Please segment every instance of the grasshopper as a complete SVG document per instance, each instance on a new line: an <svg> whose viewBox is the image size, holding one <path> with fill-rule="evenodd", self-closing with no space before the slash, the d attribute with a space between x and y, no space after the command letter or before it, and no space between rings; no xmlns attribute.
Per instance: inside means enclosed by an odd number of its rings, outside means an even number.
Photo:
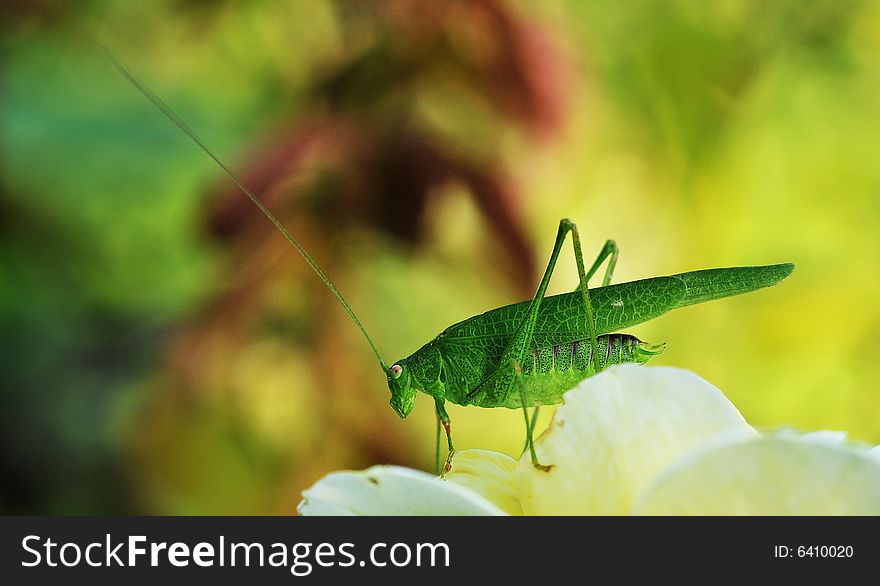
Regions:
<svg viewBox="0 0 880 586"><path fill-rule="evenodd" d="M407 357L388 365L348 302L314 260L262 201L217 157L211 148L134 74L107 51L116 68L175 125L195 142L263 213L332 292L364 336L386 376L392 409L402 418L410 416L418 391L434 399L437 422L437 474L441 472L441 427L445 431L448 453L443 471L449 471L455 450L446 402L490 408L501 407L523 410L526 432L526 447L536 468L547 471L553 467L539 463L534 446L533 435L539 407L561 403L563 394L582 380L613 364L644 363L663 350L664 344L652 345L617 330L639 324L678 308L745 293L780 283L794 271L793 263L701 270L610 285L620 250L612 239L607 241L589 270L585 270L578 229L570 219L561 219L549 261L533 299L488 311L453 325ZM548 296L546 292L558 258L569 233L580 280L577 288L571 293ZM590 290L588 282L607 260L602 286ZM531 419L527 408L534 407Z"/></svg>

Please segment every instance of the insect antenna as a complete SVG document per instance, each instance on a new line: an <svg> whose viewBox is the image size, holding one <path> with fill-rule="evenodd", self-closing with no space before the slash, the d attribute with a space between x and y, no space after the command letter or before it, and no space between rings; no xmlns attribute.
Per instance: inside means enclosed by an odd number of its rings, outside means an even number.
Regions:
<svg viewBox="0 0 880 586"><path fill-rule="evenodd" d="M151 102L172 122L206 153L259 209L285 238L294 247L342 305L364 336L383 368L387 373L390 369L380 355L373 341L351 307L329 278L309 254L277 218L253 192L226 166L205 142L156 95L127 67L117 59L109 49L104 47L106 54L120 73L143 95Z"/></svg>

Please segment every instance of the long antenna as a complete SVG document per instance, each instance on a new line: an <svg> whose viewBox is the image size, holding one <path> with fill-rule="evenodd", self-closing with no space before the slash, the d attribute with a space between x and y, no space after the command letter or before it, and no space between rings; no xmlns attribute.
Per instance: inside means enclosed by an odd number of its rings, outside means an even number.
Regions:
<svg viewBox="0 0 880 586"><path fill-rule="evenodd" d="M320 278L342 305L363 334L380 363L383 369L387 372L389 368L380 355L373 341L351 307L332 282L308 253L277 218L253 192L218 158L207 144L129 69L117 59L108 48L104 47L105 52L118 70L124 76L171 121L191 139L212 159L216 162L219 166L272 223L278 230L296 249L307 263Z"/></svg>

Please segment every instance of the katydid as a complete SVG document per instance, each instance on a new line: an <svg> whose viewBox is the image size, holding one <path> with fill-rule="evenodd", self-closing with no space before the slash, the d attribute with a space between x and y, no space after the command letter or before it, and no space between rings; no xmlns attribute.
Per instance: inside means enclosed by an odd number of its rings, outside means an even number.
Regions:
<svg viewBox="0 0 880 586"><path fill-rule="evenodd" d="M403 419L411 413L418 390L433 398L437 417L437 470L440 474L441 427L445 430L448 452L445 468L448 472L455 449L445 402L489 408L500 407L523 410L526 429L526 447L536 468L548 470L552 467L538 463L532 435L539 406L562 403L562 395L582 380L613 364L646 362L665 346L648 344L631 335L614 331L650 320L673 309L749 292L779 283L792 273L794 264L709 269L610 285L619 252L614 241L608 240L589 270L585 270L578 229L569 219L561 220L549 262L533 299L494 309L450 326L411 355L388 365L350 305L314 260L259 198L216 156L204 141L124 65L108 54L119 71L172 122L210 156L300 254L344 308L366 340L386 376L393 410ZM571 293L547 296L547 288L568 233L572 239L580 285ZM606 266L601 286L590 290L587 283L605 262ZM530 420L527 407L536 408Z"/></svg>

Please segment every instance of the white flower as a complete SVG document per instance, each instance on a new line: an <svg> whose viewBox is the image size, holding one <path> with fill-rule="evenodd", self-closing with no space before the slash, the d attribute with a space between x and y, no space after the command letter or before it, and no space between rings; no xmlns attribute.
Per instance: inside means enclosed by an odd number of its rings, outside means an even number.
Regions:
<svg viewBox="0 0 880 586"><path fill-rule="evenodd" d="M303 492L303 499L296 508L301 515L504 515L503 511L477 492L444 481L427 473L397 466L375 466L360 472L337 472L327 475L312 487Z"/></svg>
<svg viewBox="0 0 880 586"><path fill-rule="evenodd" d="M638 514L685 515L880 515L880 463L865 457L864 452L835 445L777 437L766 437L723 447L714 451L687 457L659 476L634 509Z"/></svg>
<svg viewBox="0 0 880 586"><path fill-rule="evenodd" d="M634 500L659 473L689 451L709 448L714 445L758 435L720 391L691 372L665 367L649 368L631 365L609 369L586 381L565 395L565 404L557 410L551 426L536 442L537 455L542 464L554 466L548 473L535 469L528 457L520 459L517 477L524 513L538 515L577 514L606 515L631 513Z"/></svg>
<svg viewBox="0 0 880 586"><path fill-rule="evenodd" d="M451 471L443 477L447 481L474 490L495 504L506 513L513 515L522 515L523 511L516 483L514 480L518 462L506 454L485 450L472 449L458 452L453 456L454 464Z"/></svg>
<svg viewBox="0 0 880 586"><path fill-rule="evenodd" d="M565 402L557 411L550 426L535 443L540 463L553 466L548 472L534 468L527 453L517 462L506 455L480 450L466 450L455 454L452 471L442 480L420 472L394 467L375 467L363 472L339 472L327 476L306 492L298 509L301 514L437 514L615 515L620 514L777 515L880 514L880 453L847 443L840 432L818 432L800 435L790 431L761 434L748 425L734 406L717 388L690 372L673 368L624 365L613 367L585 381L564 396Z"/></svg>

